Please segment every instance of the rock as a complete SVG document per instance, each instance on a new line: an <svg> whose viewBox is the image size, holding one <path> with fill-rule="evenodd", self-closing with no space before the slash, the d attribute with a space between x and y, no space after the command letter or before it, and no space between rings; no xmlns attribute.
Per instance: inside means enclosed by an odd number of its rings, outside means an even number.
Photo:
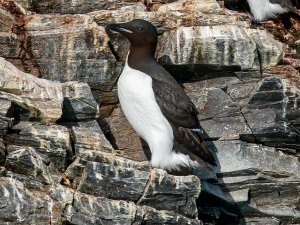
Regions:
<svg viewBox="0 0 300 225"><path fill-rule="evenodd" d="M201 189L200 182L196 176L175 176L169 175L166 171L158 169L154 169L151 173L150 180L144 192L142 197L139 199L138 204L147 205L159 210L168 210L176 212L180 214L185 215L191 218L197 218L197 208L195 200L197 199L200 193Z"/></svg>
<svg viewBox="0 0 300 225"><path fill-rule="evenodd" d="M136 211L136 205L132 202L128 202L120 200L113 200L107 199L103 197L97 197L85 194L79 192L75 192L74 197L72 204L68 205L64 212L64 216L68 219L66 220L71 224L79 224L77 225L86 224L86 225L93 224L113 224L124 225L131 224L135 221Z"/></svg>
<svg viewBox="0 0 300 225"><path fill-rule="evenodd" d="M67 157L71 158L73 154L71 144L70 135L67 128L59 125L44 125L37 123L32 123L28 122L26 123L22 122L11 128L16 132L11 134L6 137L9 143L14 145L23 146L30 146L35 148L42 156L46 157L48 162L47 164L52 163L55 168L60 171L64 171L67 161Z"/></svg>
<svg viewBox="0 0 300 225"><path fill-rule="evenodd" d="M104 135L101 129L96 121L93 121L93 123L88 123L89 126L83 125L86 123L80 124L82 125L78 127L74 126L72 128L72 136L74 140L75 153L78 155L87 150L103 151L112 153L113 149L113 148L109 142Z"/></svg>
<svg viewBox="0 0 300 225"><path fill-rule="evenodd" d="M62 113L62 103L63 99L61 86L60 83L37 78L29 74L24 73L13 66L13 65L2 58L0 58L0 98L11 102L11 106L9 109L9 116L13 117L17 120L37 120L43 123L54 122L59 119Z"/></svg>
<svg viewBox="0 0 300 225"><path fill-rule="evenodd" d="M259 31L236 27L238 26L229 25L225 26L209 26L187 27L181 27L176 30L164 32L160 40L163 43L171 43L167 46L159 46L161 47L158 53L158 59L162 64L171 65L190 65L213 64L217 66L241 66L241 69L258 69L260 64L259 63L256 50L257 48L261 56L262 63L262 67L273 66L277 64L283 56L283 51L280 43L270 38L269 34L263 31ZM180 78L184 78L183 73Z"/></svg>
<svg viewBox="0 0 300 225"><path fill-rule="evenodd" d="M85 83L79 83L74 81L72 82L67 82L62 84L63 93L64 97L63 106L63 113L61 119L63 121L70 121L91 120L96 119L99 115L99 107L92 94L89 86Z"/></svg>
<svg viewBox="0 0 300 225"><path fill-rule="evenodd" d="M25 188L22 183L12 178L0 177L0 194L1 198L0 217L0 224L22 224L26 225L33 224L49 224L50 218L50 213L48 210L48 202L42 198L36 196Z"/></svg>
<svg viewBox="0 0 300 225"><path fill-rule="evenodd" d="M0 164L4 163L5 161L5 155L6 157L5 151L5 147L4 143L2 139L0 139Z"/></svg>
<svg viewBox="0 0 300 225"><path fill-rule="evenodd" d="M300 149L299 142L299 128L300 114L298 108L298 106L300 91L295 85L296 84L284 79L273 76L263 79L257 86L255 92L251 95L248 103L243 110L243 112L250 128L255 136L256 140L267 145L277 147L285 147L293 149ZM246 134L245 136L245 140L249 140Z"/></svg>
<svg viewBox="0 0 300 225"><path fill-rule="evenodd" d="M5 117L0 115L0 137L1 137L5 136L8 131L8 130L11 126L12 128L13 120L12 118Z"/></svg>
<svg viewBox="0 0 300 225"><path fill-rule="evenodd" d="M38 181L45 184L49 184L53 183L53 180L47 166L43 160L34 148L30 147L22 147L10 145L7 149L8 153L8 154L6 158L5 165L6 169L13 172L13 173L22 174L27 176L31 179Z"/></svg>
<svg viewBox="0 0 300 225"><path fill-rule="evenodd" d="M86 161L78 188L79 191L89 194L92 194L98 196L102 196L113 199L120 199L130 201L137 201L142 194L149 176L149 163L138 162L118 157L114 157L113 155L96 152L86 152L81 155L83 162Z"/></svg>
<svg viewBox="0 0 300 225"><path fill-rule="evenodd" d="M107 44L108 38L103 27L98 26L89 15L40 15L36 14L29 17L26 24L26 28L31 45L32 55L36 60L39 67L43 68L42 77L46 79L57 80L63 82L75 80L99 86L101 83L102 91L112 86L112 82L120 71L120 66L116 61Z"/></svg>
<svg viewBox="0 0 300 225"><path fill-rule="evenodd" d="M66 2L59 0L53 0L45 2L41 1L42 2L33 2L26 0L17 0L17 2L21 4L26 8L32 11L39 13L45 13L43 14L49 13L72 14L81 14L91 12L97 10L108 10L122 8L128 6L135 6L140 3L136 0L111 1L107 1L101 0L102 1L91 0L83 2L81 1L75 1L77 2L71 1Z"/></svg>
<svg viewBox="0 0 300 225"><path fill-rule="evenodd" d="M183 216L179 214L175 214L169 211L163 210L160 211L153 208L147 206L143 206L142 209L144 215L143 218L143 224L149 225L162 224L172 224L176 225L185 224L197 225L201 225L204 224L200 221L196 219L191 219Z"/></svg>
<svg viewBox="0 0 300 225"><path fill-rule="evenodd" d="M260 146L255 144L250 144L238 141L228 142L218 141L213 143L218 151L217 153L220 166L216 175L220 178L218 182L224 193L230 193L229 198L221 200L227 201L227 204L234 202L239 204L238 207L240 211L234 211L234 213L245 215L250 218L253 217L275 217L288 224L291 220L298 221L300 215L296 205L299 198L297 192L290 190L298 190L300 181L298 175L300 171L300 167L297 158L282 153L271 147ZM215 191L212 195L219 196ZM212 188L205 190L212 191Z"/></svg>

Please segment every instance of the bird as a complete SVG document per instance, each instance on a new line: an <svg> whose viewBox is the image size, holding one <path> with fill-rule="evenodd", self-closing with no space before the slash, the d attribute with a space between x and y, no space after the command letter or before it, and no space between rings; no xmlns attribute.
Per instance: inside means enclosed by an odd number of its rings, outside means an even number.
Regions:
<svg viewBox="0 0 300 225"><path fill-rule="evenodd" d="M106 30L118 32L126 37L130 41L130 46L125 65L117 83L118 96L122 110L131 125L141 138L147 142L151 152L151 166L169 171L179 170L182 168L193 168L204 165L208 167L217 166L215 157L199 134L200 126L198 118L198 111L185 92L182 87L168 71L156 61L155 57L158 35L156 27L150 22L142 19L135 19L129 22L114 24L108 24L105 28Z"/></svg>
<svg viewBox="0 0 300 225"><path fill-rule="evenodd" d="M299 13L295 7L294 8L294 4L298 4L299 4L298 0L294 0L294 3L290 0L247 0L251 13L256 21L260 22L264 21L268 19L277 17L278 15L290 12L294 13L299 16Z"/></svg>
<svg viewBox="0 0 300 225"><path fill-rule="evenodd" d="M278 15L285 14L290 12L298 17L299 13L296 9L300 7L300 0L224 0L224 3L225 7L231 10L239 10L246 11L250 12L253 16L255 21L260 22L262 22L269 19L277 17Z"/></svg>

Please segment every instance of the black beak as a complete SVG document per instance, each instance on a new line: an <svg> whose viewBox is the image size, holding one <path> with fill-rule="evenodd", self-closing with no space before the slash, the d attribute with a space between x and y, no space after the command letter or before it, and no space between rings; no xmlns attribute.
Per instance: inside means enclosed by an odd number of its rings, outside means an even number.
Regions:
<svg viewBox="0 0 300 225"><path fill-rule="evenodd" d="M132 31L124 27L123 24L108 24L105 28L106 32L109 32L109 30L115 31L120 33L123 34L128 34L133 33Z"/></svg>

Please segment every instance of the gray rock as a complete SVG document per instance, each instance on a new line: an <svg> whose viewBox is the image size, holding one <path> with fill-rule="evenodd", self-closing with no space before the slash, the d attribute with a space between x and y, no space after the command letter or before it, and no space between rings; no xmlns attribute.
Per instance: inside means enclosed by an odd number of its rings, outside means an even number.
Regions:
<svg viewBox="0 0 300 225"><path fill-rule="evenodd" d="M137 201L143 192L150 174L149 169L149 163L137 162L108 154L97 152L87 152L87 151L81 154L82 161L87 161L84 167L84 170L78 188L79 191L98 196L102 196L113 199L119 199L131 201Z"/></svg>
<svg viewBox="0 0 300 225"><path fill-rule="evenodd" d="M150 181L147 186L142 196L137 203L143 205L147 205L159 210L168 210L176 212L180 214L185 215L191 218L197 218L197 208L195 200L197 199L200 193L201 189L200 183L199 179L195 176L177 176L169 175L165 170L155 169L151 171Z"/></svg>
<svg viewBox="0 0 300 225"><path fill-rule="evenodd" d="M67 128L59 125L43 125L38 123L34 123L26 122L28 123L21 122L13 127L14 132L6 137L10 142L11 144L21 146L31 146L35 148L40 154L47 158L48 164L51 162L59 171L64 171L66 166L67 156L71 158L73 154L72 151L70 136L69 132Z"/></svg>
<svg viewBox="0 0 300 225"><path fill-rule="evenodd" d="M22 224L26 225L33 224L31 225L44 224L49 224L50 218L50 213L48 210L48 202L42 198L36 196L25 188L22 183L12 178L0 177L0 206L0 224L15 224L17 225Z"/></svg>
<svg viewBox="0 0 300 225"><path fill-rule="evenodd" d="M108 38L103 27L97 25L90 16L86 15L42 15L36 14L28 18L28 23L26 23L26 29L28 32L28 38L31 43L31 49L33 57L35 58L39 67L43 69L41 76L46 79L57 80L63 82L75 80L95 85L94 88L103 90L110 89L115 78L120 71L121 67L116 61L107 44Z"/></svg>
<svg viewBox="0 0 300 225"><path fill-rule="evenodd" d="M99 107L92 94L89 86L85 83L79 83L74 81L72 82L67 82L62 84L63 93L64 97L63 106L63 113L61 119L63 121L72 121L91 120L95 119L99 117Z"/></svg>
<svg viewBox="0 0 300 225"><path fill-rule="evenodd" d="M62 115L62 103L63 99L62 95L62 91L60 83L37 78L29 74L23 72L19 70L7 61L0 57L0 94L0 98L11 102L10 112L10 116L18 120L37 120L44 123L51 122L55 122Z"/></svg>
<svg viewBox="0 0 300 225"><path fill-rule="evenodd" d="M94 0L82 1L66 1L58 0L44 1L40 1L34 2L36 1L22 0L16 0L16 2L20 3L26 8L34 12L47 14L48 13L74 14L81 14L90 12L98 10L109 10L122 8L126 6L135 6L140 3L137 1L128 0L116 1L103 1L105 0L98 1Z"/></svg>
<svg viewBox="0 0 300 225"><path fill-rule="evenodd" d="M27 176L31 179L41 182L45 184L49 184L53 183L53 180L51 175L47 166L43 161L43 160L34 148L30 147L22 147L11 145L7 148L8 153L6 158L5 165L6 169L13 172L13 173L22 174Z"/></svg>
<svg viewBox="0 0 300 225"><path fill-rule="evenodd" d="M72 204L68 205L64 212L64 216L68 219L66 220L71 224L75 224L79 225L84 224L88 225L97 224L101 224L114 225L112 224L121 225L128 225L132 224L135 220L136 212L136 205L132 202L128 202L120 200L112 200L102 197L97 197L85 194L79 192L75 192L74 197Z"/></svg>
<svg viewBox="0 0 300 225"><path fill-rule="evenodd" d="M168 224L180 225L182 224L201 225L203 224L200 220L187 218L179 214L174 213L166 210L162 210L160 211L153 208L147 206L143 206L142 209L144 215L143 216L143 224L149 225Z"/></svg>
<svg viewBox="0 0 300 225"><path fill-rule="evenodd" d="M0 164L4 163L5 159L5 146L3 141L0 137Z"/></svg>
<svg viewBox="0 0 300 225"><path fill-rule="evenodd" d="M83 123L80 124L80 127L73 126L71 130L74 143L75 151L77 155L87 150L94 150L99 151L112 152L113 148L110 143L106 138L101 129L96 121L91 121L94 123L88 122L87 124Z"/></svg>
<svg viewBox="0 0 300 225"><path fill-rule="evenodd" d="M232 66L236 65L241 66L242 69L259 68L259 64L256 51L257 47L262 57L262 65L263 67L276 65L283 56L282 44L274 40L267 32L260 30L255 30L242 28L235 26L228 25L226 26L180 27L176 30L166 32L162 35L161 40L162 43L171 43L166 46L161 46L157 56L163 64L189 65L206 64L213 64L219 66Z"/></svg>
<svg viewBox="0 0 300 225"><path fill-rule="evenodd" d="M247 134L251 137L253 136L249 127L246 122L244 117L242 116L235 116L235 117L213 118L213 119L201 121L201 125L206 134L204 134L204 137L215 140L215 139L222 140L234 140L239 139L240 135L244 135Z"/></svg>

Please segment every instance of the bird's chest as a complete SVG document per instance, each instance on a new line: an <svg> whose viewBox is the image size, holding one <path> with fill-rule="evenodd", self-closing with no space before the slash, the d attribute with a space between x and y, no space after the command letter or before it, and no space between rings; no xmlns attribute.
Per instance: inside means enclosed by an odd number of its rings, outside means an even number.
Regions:
<svg viewBox="0 0 300 225"><path fill-rule="evenodd" d="M135 130L138 132L141 137L147 140L147 136L148 136L153 132L159 130L166 130L166 120L161 111L155 99L155 98L152 86L152 78L146 74L137 70L132 69L125 66L125 67L119 79L118 84L118 95L122 109L126 117Z"/></svg>

